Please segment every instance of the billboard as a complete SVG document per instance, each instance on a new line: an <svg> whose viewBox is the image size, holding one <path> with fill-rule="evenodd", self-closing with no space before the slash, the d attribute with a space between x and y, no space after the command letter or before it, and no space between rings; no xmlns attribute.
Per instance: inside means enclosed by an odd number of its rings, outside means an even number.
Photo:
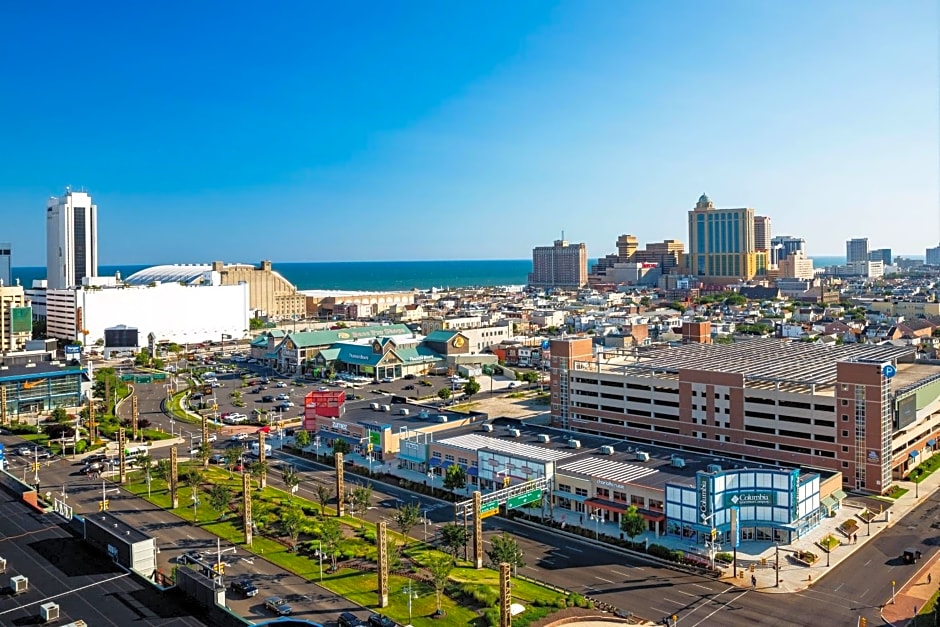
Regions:
<svg viewBox="0 0 940 627"><path fill-rule="evenodd" d="M65 353L66 359L79 359L81 354L81 346L79 345L70 344L65 346Z"/></svg>
<svg viewBox="0 0 940 627"><path fill-rule="evenodd" d="M15 307L11 309L11 333L32 333L32 312L31 307Z"/></svg>
<svg viewBox="0 0 940 627"><path fill-rule="evenodd" d="M917 407L917 398L915 394L910 395L897 401L897 420L896 429L902 429L916 421Z"/></svg>

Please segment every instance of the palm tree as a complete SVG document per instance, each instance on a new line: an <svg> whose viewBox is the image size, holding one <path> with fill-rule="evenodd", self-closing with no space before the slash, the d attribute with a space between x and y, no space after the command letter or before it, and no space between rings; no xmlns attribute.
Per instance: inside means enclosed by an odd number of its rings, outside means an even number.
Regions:
<svg viewBox="0 0 940 627"><path fill-rule="evenodd" d="M223 456L224 464L231 475L233 470L239 463L243 452L237 448L227 448Z"/></svg>
<svg viewBox="0 0 940 627"><path fill-rule="evenodd" d="M151 474L152 476L165 482L168 484L171 472L171 459L163 458L157 461L156 466L152 469Z"/></svg>
<svg viewBox="0 0 940 627"><path fill-rule="evenodd" d="M197 457L203 465L203 469L207 469L209 464L209 460L212 455L212 448L211 443L207 442L201 442L198 448L198 453Z"/></svg>

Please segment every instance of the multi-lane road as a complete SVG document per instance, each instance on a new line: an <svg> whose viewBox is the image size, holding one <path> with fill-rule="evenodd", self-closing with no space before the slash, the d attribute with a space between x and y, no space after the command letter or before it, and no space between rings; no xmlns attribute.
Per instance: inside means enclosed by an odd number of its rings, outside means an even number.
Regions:
<svg viewBox="0 0 940 627"><path fill-rule="evenodd" d="M674 614L686 625L788 625L852 624L862 615L873 624L880 624L879 606L890 598L892 579L901 584L913 575L915 567L898 563L902 549L908 546L920 546L927 558L935 548L934 538L940 525L940 499L933 495L912 512L859 549L806 591L792 594L770 594L649 563L588 540L544 528L495 517L484 521L485 537L506 531L517 538L527 563L520 573L593 597L653 621ZM320 588L239 550L224 552L228 575L250 574L262 590L256 600L233 600L232 608L253 618L267 615L259 599L275 594L288 598L298 615L325 623L352 605ZM157 537L161 551L160 562L168 569L172 558L193 548L211 553L216 544L212 536L136 498L124 494L111 496L112 509L140 529ZM416 501L428 514L427 534L432 538L441 525L453 521L453 505L382 483L374 483L373 504L363 516L370 521L392 520L396 502ZM66 485L70 504L94 510L100 497L101 482L92 482L77 472L79 466L59 465L42 471L44 490L57 485ZM333 469L277 450L272 457L294 465L301 474L300 495L315 501L315 482L334 483ZM166 393L160 385L138 385L139 413L169 431L169 421L159 406ZM269 484L281 485L280 472L269 472ZM421 523L410 533L417 538L424 538L425 526ZM795 576L800 571L783 571L783 577ZM10 438L1 438L9 445L15 442ZM223 444L227 435L221 434L219 444Z"/></svg>

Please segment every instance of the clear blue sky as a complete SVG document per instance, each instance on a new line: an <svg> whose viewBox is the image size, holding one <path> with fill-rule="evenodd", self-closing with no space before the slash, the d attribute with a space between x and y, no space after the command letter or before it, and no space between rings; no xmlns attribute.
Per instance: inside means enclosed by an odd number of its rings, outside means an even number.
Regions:
<svg viewBox="0 0 940 627"><path fill-rule="evenodd" d="M0 202L4 217L0 239L14 242L14 265L44 264L46 198L70 185L91 192L99 207L101 264L276 260L280 261L523 258L564 231L568 240L587 243L592 258L613 252L617 235L632 232L643 242L674 238L687 243L686 213L704 191L721 207L749 206L773 219L773 233L804 236L811 255L843 254L846 238L869 236L872 246L919 254L940 240L938 177L938 13L935 1L595 1L513 2L208 2L8 3L0 20Z"/></svg>

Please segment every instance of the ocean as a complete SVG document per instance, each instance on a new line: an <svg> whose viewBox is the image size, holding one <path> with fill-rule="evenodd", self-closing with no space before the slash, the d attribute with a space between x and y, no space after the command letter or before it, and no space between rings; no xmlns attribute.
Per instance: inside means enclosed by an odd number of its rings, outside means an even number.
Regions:
<svg viewBox="0 0 940 627"><path fill-rule="evenodd" d="M337 290L386 291L456 287L509 285L524 285L532 268L531 259L515 259L511 260L470 260L345 262L274 263L272 267L301 290ZM45 267L14 267L12 276L25 286L30 286L33 280L45 278ZM119 271L124 278L150 265L101 265L98 270L100 276L111 276ZM844 263L846 258L835 256L812 256L817 268ZM597 262L593 258L589 263L589 267Z"/></svg>

